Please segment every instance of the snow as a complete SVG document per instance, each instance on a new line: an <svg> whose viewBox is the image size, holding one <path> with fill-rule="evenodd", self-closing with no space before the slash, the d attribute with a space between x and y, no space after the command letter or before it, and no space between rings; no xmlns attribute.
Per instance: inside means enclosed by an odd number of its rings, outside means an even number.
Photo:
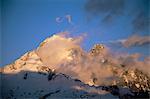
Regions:
<svg viewBox="0 0 150 99"><path fill-rule="evenodd" d="M76 80L72 78L67 75L61 73L57 73L55 74L55 70L50 68L51 67L44 66L44 65L38 56L34 51L24 54L20 59L16 60L13 64L8 65L3 68L3 72L1 72L2 79L2 83L0 83L2 90L2 98L6 99L7 98L17 98L15 99L30 98L35 99L45 97L54 99L56 98L57 99L76 98L80 98L105 99L112 99L112 98L116 99L118 98L103 90L99 89L93 86L92 88L90 85L85 84L79 80ZM51 78L53 79L48 80L48 76L50 72L54 72L55 76L54 74Z"/></svg>

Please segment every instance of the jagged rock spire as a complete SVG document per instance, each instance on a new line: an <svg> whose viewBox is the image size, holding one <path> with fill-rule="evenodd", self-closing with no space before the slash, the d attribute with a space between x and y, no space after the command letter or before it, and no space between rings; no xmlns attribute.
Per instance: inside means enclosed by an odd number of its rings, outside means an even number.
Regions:
<svg viewBox="0 0 150 99"><path fill-rule="evenodd" d="M95 44L93 48L90 50L90 54L96 56L94 55L99 55L102 51L103 49L104 51L104 45L100 44Z"/></svg>

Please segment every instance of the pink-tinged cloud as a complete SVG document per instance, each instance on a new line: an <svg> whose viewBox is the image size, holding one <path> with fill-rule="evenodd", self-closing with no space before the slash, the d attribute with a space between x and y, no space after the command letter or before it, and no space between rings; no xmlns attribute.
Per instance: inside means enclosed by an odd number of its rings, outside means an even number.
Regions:
<svg viewBox="0 0 150 99"><path fill-rule="evenodd" d="M150 44L150 36L144 36L134 35L126 39L123 43L124 46L128 48L128 47L137 46L141 46L145 44Z"/></svg>
<svg viewBox="0 0 150 99"><path fill-rule="evenodd" d="M149 62L149 58L147 58L143 61L139 61L140 54L122 54L124 53L119 54L111 51L111 49L104 45L100 44L96 44L90 51L90 52L85 51L80 45L80 43L84 37L78 37L74 38L66 36L66 33L61 33L57 35L53 35L52 37L46 39L40 46L36 51L37 55L41 58L42 62L47 66L49 66L59 72L61 72L69 75L74 78L77 78L84 82L92 85L96 85L109 84L121 74L125 69L132 68L136 68L150 75L149 71L150 67ZM120 67L124 65L124 68ZM116 72L115 76L114 72Z"/></svg>

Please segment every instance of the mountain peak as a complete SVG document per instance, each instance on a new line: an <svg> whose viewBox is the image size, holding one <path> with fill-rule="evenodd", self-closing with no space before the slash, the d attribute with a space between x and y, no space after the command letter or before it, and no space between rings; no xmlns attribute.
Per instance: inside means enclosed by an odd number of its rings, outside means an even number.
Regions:
<svg viewBox="0 0 150 99"><path fill-rule="evenodd" d="M104 49L105 48L104 45L100 44L95 44L91 50L90 51L91 55L99 55Z"/></svg>
<svg viewBox="0 0 150 99"><path fill-rule="evenodd" d="M2 81L2 94L3 98L44 98L44 99L48 97L53 98L93 98L97 99L102 97L107 98L118 98L115 96L123 96L129 94L134 96L138 96L136 92L139 94L139 91L145 92L150 91L150 87L149 85L150 81L149 77L145 74L138 70L129 68L129 69L124 66L118 66L121 64L115 64L118 62L112 60L112 56L109 53L107 47L102 44L95 44L88 54L79 46L79 39L67 38L64 36L58 35L54 35L50 38L48 38L42 42L38 48L32 51L26 53L18 59L11 64L5 66L1 69ZM126 87L129 93L124 93L120 91ZM103 89L102 86L108 86ZM112 84L113 80L116 83ZM113 94L114 96L110 95Z"/></svg>

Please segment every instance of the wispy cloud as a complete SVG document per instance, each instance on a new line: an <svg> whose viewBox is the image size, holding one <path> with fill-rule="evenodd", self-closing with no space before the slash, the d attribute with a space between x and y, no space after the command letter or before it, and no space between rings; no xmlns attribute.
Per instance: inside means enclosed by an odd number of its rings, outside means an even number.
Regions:
<svg viewBox="0 0 150 99"><path fill-rule="evenodd" d="M147 44L150 44L150 36L142 36L136 35L132 35L132 36L128 38L125 40L124 41L123 43L122 41L123 46L127 47L140 46Z"/></svg>
<svg viewBox="0 0 150 99"><path fill-rule="evenodd" d="M100 15L104 16L103 21L109 21L111 20L115 17L119 15L123 14L124 6L124 0L88 0L85 6L85 9L86 11L89 15L94 16Z"/></svg>
<svg viewBox="0 0 150 99"><path fill-rule="evenodd" d="M56 21L57 23L61 23L63 20L63 18L61 17L56 17Z"/></svg>
<svg viewBox="0 0 150 99"><path fill-rule="evenodd" d="M90 17L92 19L96 18L98 16L102 17L102 21L101 19L100 22L106 22L106 23L115 21L121 16L126 16L130 15L131 19L131 25L132 25L134 29L133 31L139 33L136 31L139 31L148 30L150 22L149 11L149 0L133 0L132 2L129 0L88 0L86 4L85 5L85 10L89 18ZM130 3L135 5L129 5Z"/></svg>
<svg viewBox="0 0 150 99"><path fill-rule="evenodd" d="M55 19L57 23L61 23L65 21L66 21L70 24L73 24L72 20L72 16L69 14L66 15L61 17L56 17L56 19Z"/></svg>
<svg viewBox="0 0 150 99"><path fill-rule="evenodd" d="M150 19L148 15L149 12L140 11L142 12L138 12L138 14L137 14L132 22L134 29L134 30L139 31L144 30L148 30L149 29Z"/></svg>
<svg viewBox="0 0 150 99"><path fill-rule="evenodd" d="M146 45L150 44L150 36L145 36L135 35L131 35L130 37L122 39L115 40L111 40L106 43L110 43L111 45L115 45L121 47L127 47L125 48L140 46Z"/></svg>
<svg viewBox="0 0 150 99"><path fill-rule="evenodd" d="M68 23L72 24L72 16L68 14L68 15L65 16L68 22Z"/></svg>

